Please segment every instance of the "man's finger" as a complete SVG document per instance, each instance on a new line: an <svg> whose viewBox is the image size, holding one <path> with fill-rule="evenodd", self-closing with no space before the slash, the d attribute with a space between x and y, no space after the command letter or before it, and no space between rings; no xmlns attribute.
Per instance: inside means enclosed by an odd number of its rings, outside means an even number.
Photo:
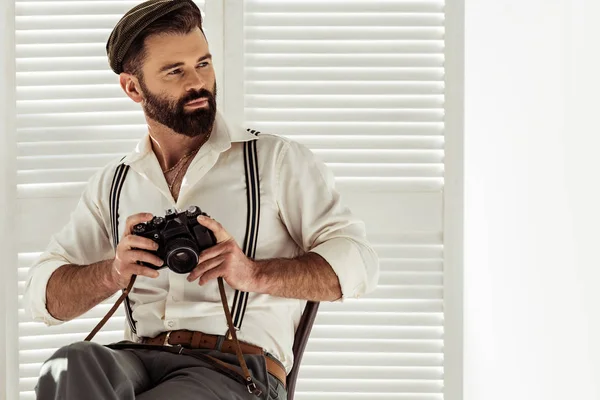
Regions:
<svg viewBox="0 0 600 400"><path fill-rule="evenodd" d="M159 248L159 244L150 239L140 236L130 235L125 237L124 237L120 243L127 249L137 249L144 250L155 251Z"/></svg>
<svg viewBox="0 0 600 400"><path fill-rule="evenodd" d="M136 264L138 262L145 262L154 265L158 267L162 267L164 265L164 261L157 256L148 252L139 250L131 250L126 253L127 260L126 261L132 264Z"/></svg>
<svg viewBox="0 0 600 400"><path fill-rule="evenodd" d="M197 266L189 275L187 279L190 283L204 274L208 271L217 267L222 264L225 259L225 256L218 256L205 261Z"/></svg>
<svg viewBox="0 0 600 400"><path fill-rule="evenodd" d="M138 224L143 222L147 222L151 220L154 216L150 213L138 213L140 214L135 214L127 218L126 223L124 234L124 236L132 234L133 227Z"/></svg>
<svg viewBox="0 0 600 400"><path fill-rule="evenodd" d="M138 266L134 271L135 271L135 275L141 276L145 276L151 278L156 278L159 276L159 272L157 270L147 267L142 266Z"/></svg>
<svg viewBox="0 0 600 400"><path fill-rule="evenodd" d="M216 257L222 254L228 250L228 243L227 242L223 243L220 243L204 250L200 253L198 261L198 266L205 261Z"/></svg>
<svg viewBox="0 0 600 400"><path fill-rule="evenodd" d="M225 271L223 264L220 264L216 267L211 269L201 276L199 281L199 285L203 285L207 283L213 279L216 279L224 275Z"/></svg>
<svg viewBox="0 0 600 400"><path fill-rule="evenodd" d="M211 230L215 236L217 243L219 243L232 239L228 232L224 229L220 223L215 220L205 216L197 216L197 221L202 225L207 228Z"/></svg>

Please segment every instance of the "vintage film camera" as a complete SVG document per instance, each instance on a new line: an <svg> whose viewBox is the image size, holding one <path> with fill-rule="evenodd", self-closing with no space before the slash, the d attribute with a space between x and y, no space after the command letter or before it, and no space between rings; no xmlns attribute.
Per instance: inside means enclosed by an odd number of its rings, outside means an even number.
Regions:
<svg viewBox="0 0 600 400"><path fill-rule="evenodd" d="M176 273L183 274L191 272L196 266L199 259L199 255L203 250L216 244L216 240L212 231L199 224L196 218L200 215L208 216L197 206L190 206L187 210L179 213L173 209L167 210L164 217L156 216L150 221L133 226L133 234L148 238L158 243L159 247L157 251L149 251L165 261L165 265L158 267L144 262L140 264L156 269L167 267Z"/></svg>

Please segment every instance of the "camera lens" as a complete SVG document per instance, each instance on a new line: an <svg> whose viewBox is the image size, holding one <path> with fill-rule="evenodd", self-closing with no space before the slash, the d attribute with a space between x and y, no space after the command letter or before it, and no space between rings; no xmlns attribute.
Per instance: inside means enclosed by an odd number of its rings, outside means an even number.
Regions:
<svg viewBox="0 0 600 400"><path fill-rule="evenodd" d="M176 253L172 256L174 261L175 260L178 263L189 263L191 259L190 255L188 252L184 251L181 251Z"/></svg>
<svg viewBox="0 0 600 400"><path fill-rule="evenodd" d="M198 262L198 254L197 247L193 241L185 238L172 240L166 247L166 263L168 267L175 272L182 274L191 272L196 266Z"/></svg>

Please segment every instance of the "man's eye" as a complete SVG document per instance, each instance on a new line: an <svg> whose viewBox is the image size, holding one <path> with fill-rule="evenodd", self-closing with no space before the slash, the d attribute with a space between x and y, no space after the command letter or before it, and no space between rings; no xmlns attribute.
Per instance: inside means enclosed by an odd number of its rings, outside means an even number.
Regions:
<svg viewBox="0 0 600 400"><path fill-rule="evenodd" d="M174 70L169 72L168 75L178 75L182 72L181 71L180 69L176 69Z"/></svg>
<svg viewBox="0 0 600 400"><path fill-rule="evenodd" d="M200 67L200 68L208 66L210 64L207 62L203 62L199 64L198 63L198 67Z"/></svg>

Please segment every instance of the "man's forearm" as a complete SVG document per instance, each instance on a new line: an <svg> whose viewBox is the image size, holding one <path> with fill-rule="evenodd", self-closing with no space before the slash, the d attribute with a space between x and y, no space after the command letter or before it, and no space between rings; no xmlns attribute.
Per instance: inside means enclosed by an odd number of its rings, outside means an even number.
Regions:
<svg viewBox="0 0 600 400"><path fill-rule="evenodd" d="M256 273L258 292L280 297L304 299L314 301L333 301L343 297L338 277L327 261L318 254L310 252L296 258L290 259L273 259L256 261Z"/></svg>
<svg viewBox="0 0 600 400"><path fill-rule="evenodd" d="M120 289L114 278L112 271L112 260L108 260L86 266L70 265L65 265L56 270L51 276L48 282L46 292L46 306L50 314L58 320L69 321L83 314L104 300L112 296L116 291Z"/></svg>

